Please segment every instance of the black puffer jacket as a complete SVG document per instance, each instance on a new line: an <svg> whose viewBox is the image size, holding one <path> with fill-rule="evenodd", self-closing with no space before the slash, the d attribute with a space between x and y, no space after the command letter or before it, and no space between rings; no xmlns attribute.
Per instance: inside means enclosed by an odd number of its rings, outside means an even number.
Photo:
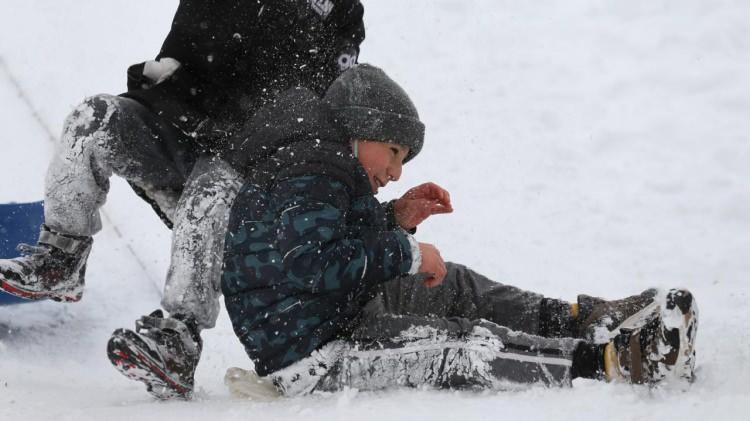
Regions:
<svg viewBox="0 0 750 421"><path fill-rule="evenodd" d="M182 64L171 77L157 85L143 76L143 63L129 68L128 92L123 95L137 100L167 119L195 142L200 151L222 154L226 152L227 139L258 107L281 91L297 86L307 87L321 96L338 75L356 62L360 43L364 40L363 7L358 0L181 0L170 31L157 58L171 57Z"/></svg>

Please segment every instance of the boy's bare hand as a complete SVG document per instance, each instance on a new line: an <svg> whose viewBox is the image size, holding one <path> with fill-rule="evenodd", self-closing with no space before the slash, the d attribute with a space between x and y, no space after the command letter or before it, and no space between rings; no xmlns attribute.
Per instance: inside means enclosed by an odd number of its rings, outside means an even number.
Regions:
<svg viewBox="0 0 750 421"><path fill-rule="evenodd" d="M418 272L428 274L430 276L423 281L426 287L434 287L440 285L444 280L447 270L444 262L437 248L431 244L419 242L419 247L422 259L421 265Z"/></svg>
<svg viewBox="0 0 750 421"><path fill-rule="evenodd" d="M449 213L453 211L448 191L433 183L429 182L420 185L409 190L399 199L394 204L394 211L396 219L400 226L405 229L410 230L414 228L425 220L431 215Z"/></svg>

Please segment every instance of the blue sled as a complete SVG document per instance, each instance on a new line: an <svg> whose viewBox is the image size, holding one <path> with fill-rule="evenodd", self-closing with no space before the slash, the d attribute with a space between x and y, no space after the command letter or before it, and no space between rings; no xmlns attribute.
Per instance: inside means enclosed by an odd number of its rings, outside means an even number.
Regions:
<svg viewBox="0 0 750 421"><path fill-rule="evenodd" d="M18 257L19 253L16 250L16 246L20 243L36 244L39 234L41 226L44 221L44 214L43 201L28 203L20 203L0 204L0 258L4 259ZM22 299L0 291L0 306L5 305L24 303L32 301Z"/></svg>

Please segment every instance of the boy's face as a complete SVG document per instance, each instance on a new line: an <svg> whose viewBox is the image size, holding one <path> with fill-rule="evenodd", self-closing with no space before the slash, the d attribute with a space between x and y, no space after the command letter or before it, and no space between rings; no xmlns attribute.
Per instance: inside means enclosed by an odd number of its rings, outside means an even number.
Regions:
<svg viewBox="0 0 750 421"><path fill-rule="evenodd" d="M373 141L360 140L358 142L358 160L366 171L374 194L377 194L380 187L384 187L390 181L397 181L401 175L403 162L409 152L409 148L404 146L395 144Z"/></svg>

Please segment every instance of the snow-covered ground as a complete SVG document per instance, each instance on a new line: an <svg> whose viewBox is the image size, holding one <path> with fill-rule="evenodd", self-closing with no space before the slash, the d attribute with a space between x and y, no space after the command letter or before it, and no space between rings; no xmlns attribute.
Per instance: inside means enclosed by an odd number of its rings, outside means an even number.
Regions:
<svg viewBox="0 0 750 421"><path fill-rule="evenodd" d="M431 220L419 231L420 240L436 243L446 258L467 264L495 279L572 300L580 291L612 298L639 292L649 286L684 286L696 293L701 309L697 381L688 390L642 388L577 380L571 390L544 389L482 394L429 391L350 392L265 403L233 400L221 382L226 367L249 365L223 314L216 329L204 334L206 349L196 377L200 389L194 402L154 402L138 383L129 381L110 368L103 348L111 331L158 307L159 291L168 261L169 233L121 180L113 180L104 229L95 239L84 300L77 304L38 303L0 308L0 324L11 328L0 333L0 420L85 419L294 419L425 420L495 418L554 419L746 419L750 394L750 56L750 3L745 0L660 0L654 1L548 0L365 0L368 35L361 58L384 68L410 92L428 126L425 151L407 168L400 184L382 193L387 199L426 179L440 183L452 192L456 213ZM57 136L65 116L85 95L124 90L126 66L156 55L178 1L118 0L1 0L0 9L0 143L4 178L0 183L0 202L41 199L45 167L53 149L43 124ZM20 97L12 79L23 88L33 109Z"/></svg>

